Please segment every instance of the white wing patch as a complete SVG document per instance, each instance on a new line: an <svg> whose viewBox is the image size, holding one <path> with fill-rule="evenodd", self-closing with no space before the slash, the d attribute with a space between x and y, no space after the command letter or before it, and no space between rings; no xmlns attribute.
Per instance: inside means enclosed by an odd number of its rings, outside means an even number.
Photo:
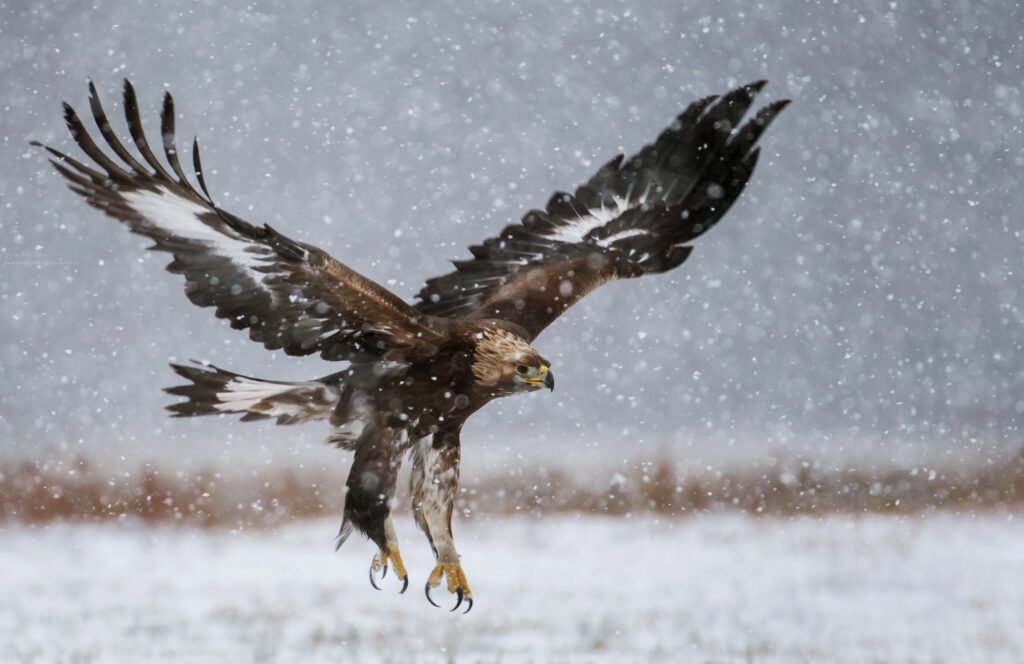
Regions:
<svg viewBox="0 0 1024 664"><path fill-rule="evenodd" d="M201 242L215 253L244 268L253 268L261 265L256 254L246 249L258 245L234 235L226 228L222 231L204 222L201 217L214 214L209 208L182 197L163 187L158 187L158 192L142 189L125 192L121 194L129 206L145 219L148 226L164 231L170 235Z"/></svg>
<svg viewBox="0 0 1024 664"><path fill-rule="evenodd" d="M614 242L628 238L633 237L650 234L649 230L642 228L627 228L617 233L601 239L596 242L597 245L603 248L607 248Z"/></svg>
<svg viewBox="0 0 1024 664"><path fill-rule="evenodd" d="M642 201L636 201L631 205L626 199L617 196L612 199L615 206L610 207L606 206L596 209L583 211L576 219L563 220L569 222L559 227L547 236L557 241L574 244L581 243L590 232L614 220L631 207L642 204ZM601 241L602 246L616 238L610 237Z"/></svg>

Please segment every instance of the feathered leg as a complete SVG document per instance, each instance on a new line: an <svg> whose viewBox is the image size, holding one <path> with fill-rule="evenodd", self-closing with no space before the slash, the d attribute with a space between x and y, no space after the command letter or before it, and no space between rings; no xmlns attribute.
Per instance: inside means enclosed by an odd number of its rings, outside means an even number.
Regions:
<svg viewBox="0 0 1024 664"><path fill-rule="evenodd" d="M452 536L451 521L459 474L460 449L459 431L440 431L432 436L421 438L413 449L413 466L411 482L414 515L417 523L427 536L435 554L437 564L428 578L425 590L428 601L437 606L430 597L430 590L440 585L441 579L446 576L448 591L457 595L457 600L453 612L465 600L468 604L466 613L472 608L473 602L471 591L461 566Z"/></svg>
<svg viewBox="0 0 1024 664"><path fill-rule="evenodd" d="M396 576L403 582L402 593L408 586L408 577L400 555L394 526L390 516L391 502L394 496L398 471L401 462L402 448L399 434L394 429L370 427L362 435L356 445L355 455L346 486L346 497L343 522L338 537L337 549L341 546L355 528L362 532L379 547L380 552L374 556L370 570L370 582L377 589L376 572L380 571L383 578L390 563L394 568Z"/></svg>

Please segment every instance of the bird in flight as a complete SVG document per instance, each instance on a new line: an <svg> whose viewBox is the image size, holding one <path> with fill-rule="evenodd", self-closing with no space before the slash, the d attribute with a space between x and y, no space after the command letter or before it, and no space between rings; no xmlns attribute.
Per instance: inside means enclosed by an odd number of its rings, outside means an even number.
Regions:
<svg viewBox="0 0 1024 664"><path fill-rule="evenodd" d="M135 91L126 79L122 100L130 141L118 139L91 81L89 101L102 149L71 106L64 103L64 118L72 137L91 163L85 163L45 145L54 167L86 202L153 241L152 248L172 254L167 270L185 276L185 295L268 348L297 356L318 354L342 369L321 378L296 382L259 379L205 364L170 366L188 383L165 390L186 399L167 407L177 417L239 413L244 421L274 417L279 425L327 419L329 443L354 452L337 546L357 529L379 548L370 565L370 580L375 588L390 566L406 591L408 580L391 514L399 467L405 455L412 457L411 490L414 519L427 536L437 561L424 587L427 599L442 582L468 612L474 601L453 540L451 522L459 475L461 427L469 416L495 398L555 387L551 364L531 345L540 333L570 306L605 282L666 272L685 262L692 250L690 243L716 223L741 194L757 163L759 136L789 101L775 101L743 121L764 80L692 103L652 142L626 161L620 153L573 193L556 192L542 209L536 209L469 250L471 258L455 261L452 272L429 279L411 304L312 245L293 240L268 225L253 224L219 207L209 193L196 140L191 147L195 185L183 168L175 142L175 109L169 92L162 98L160 160L144 133Z"/></svg>

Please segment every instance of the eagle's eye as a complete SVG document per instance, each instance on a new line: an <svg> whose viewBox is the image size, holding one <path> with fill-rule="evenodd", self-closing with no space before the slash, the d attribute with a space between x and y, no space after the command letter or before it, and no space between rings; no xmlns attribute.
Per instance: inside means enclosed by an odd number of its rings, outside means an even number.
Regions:
<svg viewBox="0 0 1024 664"><path fill-rule="evenodd" d="M529 372L529 367L524 364L519 364L516 368L517 373L521 376L526 376Z"/></svg>

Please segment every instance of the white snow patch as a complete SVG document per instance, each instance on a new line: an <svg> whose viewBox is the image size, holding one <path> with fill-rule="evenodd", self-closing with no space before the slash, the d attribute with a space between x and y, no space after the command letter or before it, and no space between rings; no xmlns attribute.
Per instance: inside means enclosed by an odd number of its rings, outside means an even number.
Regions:
<svg viewBox="0 0 1024 664"><path fill-rule="evenodd" d="M273 532L249 533L115 525L3 526L0 585L0 661L47 661L280 661L588 661L693 661L781 663L938 662L1024 662L1024 520L1007 516L832 517L783 520L737 516L705 516L688 519L565 517L484 519L455 523L456 537L476 604L465 616L430 607L419 591L434 563L429 547L404 513L396 522L411 589L403 596L389 575L381 593L370 588L365 576L376 547L355 537L336 555L331 543L337 524L334 520L299 523Z"/></svg>

